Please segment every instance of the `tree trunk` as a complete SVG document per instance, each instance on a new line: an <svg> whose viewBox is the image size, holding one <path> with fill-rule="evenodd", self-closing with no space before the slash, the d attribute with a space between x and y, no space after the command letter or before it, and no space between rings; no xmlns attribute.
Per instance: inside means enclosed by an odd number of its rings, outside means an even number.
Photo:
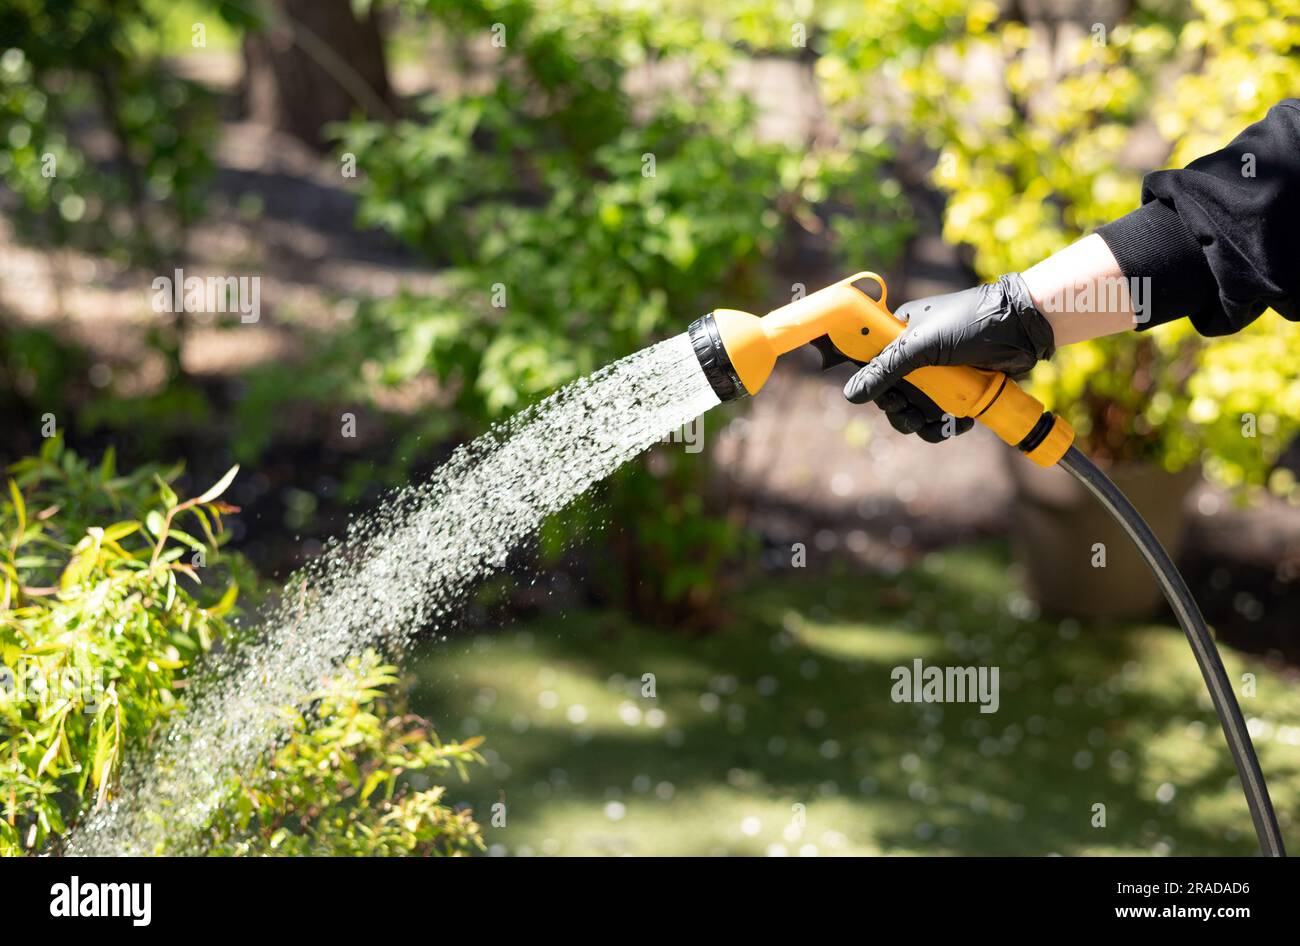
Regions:
<svg viewBox="0 0 1300 946"><path fill-rule="evenodd" d="M247 103L250 120L289 133L320 151L328 148L330 138L324 128L329 122L346 120L358 111L379 119L392 116L394 100L388 80L382 38L374 11L359 20L353 12L350 0L273 0L271 23L263 32L249 32L244 43Z"/></svg>

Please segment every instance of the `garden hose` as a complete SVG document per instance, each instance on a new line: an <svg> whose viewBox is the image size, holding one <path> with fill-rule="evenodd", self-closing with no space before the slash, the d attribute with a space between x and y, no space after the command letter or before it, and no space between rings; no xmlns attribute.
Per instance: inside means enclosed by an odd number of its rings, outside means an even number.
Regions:
<svg viewBox="0 0 1300 946"><path fill-rule="evenodd" d="M1189 641L1219 719L1240 778L1262 852L1267 856L1284 857L1285 850L1266 784L1244 719L1212 636L1189 588L1162 545L1125 494L1079 449L1072 445L1060 462L1098 501L1124 529L1145 559Z"/></svg>
<svg viewBox="0 0 1300 946"><path fill-rule="evenodd" d="M1123 527L1148 563L1188 639L1218 715L1245 794L1262 852L1270 856L1286 856L1278 824L1250 736L1213 639L1188 587L1156 537L1129 500L1074 444L1074 432L1066 421L1050 412L1005 374L961 366L936 366L919 368L906 377L950 416L975 418L1043 468L1060 464L1078 479ZM720 308L691 323L688 334L702 370L720 401L756 394L768 379L779 356L805 344L813 344L821 354L823 368L850 361L865 365L901 333L906 326L888 311L886 282L878 275L864 271L762 315Z"/></svg>

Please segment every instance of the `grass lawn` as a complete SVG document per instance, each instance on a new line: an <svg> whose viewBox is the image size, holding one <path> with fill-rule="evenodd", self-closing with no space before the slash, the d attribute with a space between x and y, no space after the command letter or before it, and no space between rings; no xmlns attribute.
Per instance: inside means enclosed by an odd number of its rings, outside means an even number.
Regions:
<svg viewBox="0 0 1300 946"><path fill-rule="evenodd" d="M1220 731L1186 642L1177 627L1098 625L1039 620L1015 589L999 547L981 547L932 555L922 567L897 577L792 575L760 581L733 598L730 625L713 636L692 639L669 629L633 627L617 615L591 610L515 625L499 632L427 646L415 656L414 709L432 718L445 737L483 734L489 764L449 787L449 798L473 804L494 854L583 854L1250 854L1256 849L1251 824ZM1300 850L1300 685L1257 661L1228 653L1227 662L1257 743L1286 837ZM999 667L1000 706L986 715L976 703L894 703L891 671L919 658L929 665ZM1255 696L1245 699L1244 673L1255 673ZM493 805L504 803L505 825L493 825ZM645 674L653 674L654 698L642 695Z"/></svg>

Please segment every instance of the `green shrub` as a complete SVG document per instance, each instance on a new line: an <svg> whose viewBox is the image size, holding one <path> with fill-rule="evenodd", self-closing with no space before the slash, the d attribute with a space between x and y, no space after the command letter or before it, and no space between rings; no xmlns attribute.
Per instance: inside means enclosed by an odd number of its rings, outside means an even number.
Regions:
<svg viewBox="0 0 1300 946"><path fill-rule="evenodd" d="M181 503L168 483L180 470L146 467L124 476L117 473L111 450L93 467L65 449L57 438L49 440L39 456L14 463L0 513L0 660L5 687L1 694L0 783L3 788L0 852L39 851L92 805L102 804L110 795L124 754L176 710L190 668L215 639L228 635L227 619L247 570L238 560L220 554L222 514L230 508L217 501L235 470L201 497Z"/></svg>
<svg viewBox="0 0 1300 946"><path fill-rule="evenodd" d="M19 238L50 248L75 247L107 258L115 267L143 267L153 273L168 272L185 257L189 231L204 213L217 131L217 102L211 92L167 68L157 39L162 5L155 0L108 3L98 0L9 0L0 7L0 186L13 194L11 219ZM65 378L73 381L39 405L41 414L72 400L82 429L129 428L147 444L157 446L165 436L191 431L206 417L206 395L185 380L180 353L187 322L180 313L154 321L144 339L164 365L163 389L126 398L114 397L111 389L87 399L83 372L75 372L84 357L71 340L51 335L66 352L64 360L32 366L45 369L44 382ZM206 8L214 22L225 5L215 2L194 5L193 12ZM11 380L0 373L0 404Z"/></svg>
<svg viewBox="0 0 1300 946"><path fill-rule="evenodd" d="M57 245L76 244L111 254L117 261L156 264L182 247L186 229L202 212L202 188L211 174L216 105L203 89L168 72L148 38L157 21L149 3L106 4L87 0L11 0L0 13L0 181L20 197L16 222L27 236ZM94 115L114 146L114 163L98 165L86 154L78 128Z"/></svg>
<svg viewBox="0 0 1300 946"><path fill-rule="evenodd" d="M685 629L717 627L718 609L728 587L728 564L748 556L756 546L753 538L729 509L721 513L709 502L703 462L677 445L664 444L656 447L644 464L628 466L594 488L591 500L555 518L543 529L541 549L546 560L558 559L577 536L601 526L600 554L591 556L584 585L600 599L642 619Z"/></svg>
<svg viewBox="0 0 1300 946"><path fill-rule="evenodd" d="M0 842L0 855L58 852L62 836L93 808L113 797L124 755L141 750L182 707L185 688L215 640L237 648L241 639L228 622L241 592L255 585L246 561L223 550L222 516L233 509L218 500L238 468L195 499L181 501L170 485L180 470L148 467L120 475L111 451L92 466L51 438L39 455L14 463L0 507ZM232 812L215 815L209 838L221 853L310 850L317 853L460 853L478 848L477 829L468 813L454 812L440 804L442 789L408 790L401 777L424 776L475 761L474 743L442 745L423 722L384 712L384 691L394 683L390 670L369 654L317 694L304 694L303 707L285 707L291 736L265 765L232 783Z"/></svg>
<svg viewBox="0 0 1300 946"><path fill-rule="evenodd" d="M463 855L483 850L480 832L470 812L454 810L443 804L444 787L414 788L452 769L467 778L466 764L482 761L474 750L482 737L451 744L441 744L427 722L393 708L383 694L397 683L394 667L382 665L375 652L349 661L344 673L328 681L310 699L308 707L291 711L291 736L262 766L235 781L229 801L218 807L210 824L210 852L231 855L350 855L354 856Z"/></svg>
<svg viewBox="0 0 1300 946"><path fill-rule="evenodd" d="M347 347L356 381L398 384L430 372L452 392L451 407L472 426L495 419L666 334L681 332L691 318L717 305L758 306L773 301L762 276L784 244L801 228L826 232L832 247L856 267L892 260L910 229L899 188L885 170L890 151L880 137L847 133L837 147L781 144L758 137L753 104L729 90L702 37L663 39L638 16L599 4L485 2L449 4L429 2L431 15L473 33L502 22L509 38L489 91L426 99L418 118L393 124L355 123L341 127L342 151L355 154L361 177L360 223L384 228L450 269L448 292L436 298L401 297L363 308ZM685 73L668 89L635 100L623 87L633 66L662 59L682 62ZM361 373L355 369L357 351L365 352Z"/></svg>

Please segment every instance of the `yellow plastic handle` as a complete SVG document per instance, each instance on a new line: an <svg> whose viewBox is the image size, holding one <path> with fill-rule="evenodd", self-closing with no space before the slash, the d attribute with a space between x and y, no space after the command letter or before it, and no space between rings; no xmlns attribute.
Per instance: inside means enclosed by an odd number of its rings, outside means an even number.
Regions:
<svg viewBox="0 0 1300 946"><path fill-rule="evenodd" d="M909 374L906 379L927 394L940 408L956 417L973 417L1013 447L1025 444L1024 452L1034 462L1046 467L1056 464L1072 444L1075 433L1064 419L1046 413L1042 404L1004 374L964 366L923 367ZM861 272L763 316L762 329L779 353L826 335L839 351L855 361L869 362L906 328L887 308L887 288L882 277L874 273ZM1032 433L1036 442L1025 443Z"/></svg>

